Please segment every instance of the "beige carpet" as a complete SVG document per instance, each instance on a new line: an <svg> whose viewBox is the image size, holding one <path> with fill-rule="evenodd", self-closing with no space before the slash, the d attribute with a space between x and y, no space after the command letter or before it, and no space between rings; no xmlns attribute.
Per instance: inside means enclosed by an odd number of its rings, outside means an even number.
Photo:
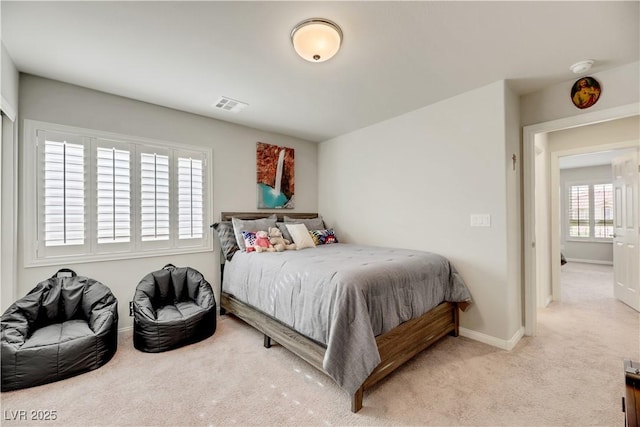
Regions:
<svg viewBox="0 0 640 427"><path fill-rule="evenodd" d="M569 263L563 267L564 301L539 312L539 337L524 337L512 352L507 352L464 338L448 337L434 347L422 353L365 395L363 409L357 414L350 413L348 396L323 375L281 347L262 348L262 335L230 316L221 317L216 334L204 342L162 354L145 354L132 349L131 332L121 333L118 351L112 361L96 371L45 386L1 394L2 426L107 426L307 425L389 425L622 426L621 397L624 393L623 358L640 359L639 314L612 298L611 267ZM19 410L55 410L58 420L43 422L9 420Z"/></svg>

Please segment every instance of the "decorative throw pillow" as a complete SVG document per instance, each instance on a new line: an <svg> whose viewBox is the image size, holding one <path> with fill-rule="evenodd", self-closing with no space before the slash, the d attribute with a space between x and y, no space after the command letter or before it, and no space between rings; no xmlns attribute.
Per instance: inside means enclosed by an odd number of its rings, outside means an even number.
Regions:
<svg viewBox="0 0 640 427"><path fill-rule="evenodd" d="M307 228L304 224L287 224L288 230L295 244L297 249L311 248L315 247L314 241L311 237Z"/></svg>
<svg viewBox="0 0 640 427"><path fill-rule="evenodd" d="M221 251L227 261L230 261L233 256L239 249L233 227L232 223L229 221L224 221L217 223L213 224L213 227L216 231L219 239L220 247Z"/></svg>
<svg viewBox="0 0 640 427"><path fill-rule="evenodd" d="M242 234L245 245L246 251L249 252L255 251L255 250L254 246L257 238L256 236L256 232L241 231L241 235Z"/></svg>
<svg viewBox="0 0 640 427"><path fill-rule="evenodd" d="M237 243L240 250L245 251L246 249L244 238L241 231L249 231L254 232L262 230L267 231L271 227L275 227L277 219L276 213L269 216L270 217L253 220L243 220L238 218L232 217L232 222Z"/></svg>
<svg viewBox="0 0 640 427"><path fill-rule="evenodd" d="M284 220L285 224L305 224L308 230L324 229L326 228L324 224L323 220L321 216L314 218L308 219L304 219L292 218L285 215Z"/></svg>
<svg viewBox="0 0 640 427"><path fill-rule="evenodd" d="M335 243L339 243L336 237L333 229L323 229L319 230L314 230L308 231L314 241L316 245L330 244Z"/></svg>

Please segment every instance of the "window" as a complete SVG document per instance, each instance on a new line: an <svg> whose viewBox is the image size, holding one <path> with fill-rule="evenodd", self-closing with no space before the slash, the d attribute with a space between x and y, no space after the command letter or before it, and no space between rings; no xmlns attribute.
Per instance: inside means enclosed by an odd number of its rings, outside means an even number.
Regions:
<svg viewBox="0 0 640 427"><path fill-rule="evenodd" d="M141 237L143 241L158 240L168 240L170 233L170 223L169 156L160 154L155 153L141 153L140 159L141 181Z"/></svg>
<svg viewBox="0 0 640 427"><path fill-rule="evenodd" d="M114 147L98 146L96 151L97 163L97 243L101 244L130 242L131 236L131 178L130 151Z"/></svg>
<svg viewBox="0 0 640 427"><path fill-rule="evenodd" d="M203 163L201 159L197 159L190 157L178 157L178 194L179 200L178 204L179 212L179 239L198 239L202 237L203 223Z"/></svg>
<svg viewBox="0 0 640 427"><path fill-rule="evenodd" d="M587 239L591 240L600 239L611 239L613 236L613 185L609 183L600 183L598 184L572 184L567 186L568 214L568 237L572 239Z"/></svg>
<svg viewBox="0 0 640 427"><path fill-rule="evenodd" d="M613 184L598 184L593 186L594 202L594 234L595 238L613 238Z"/></svg>
<svg viewBox="0 0 640 427"><path fill-rule="evenodd" d="M85 185L84 148L82 144L71 143L62 138L52 135L44 140L44 164L42 165L44 184L44 245L50 246L83 245L85 241Z"/></svg>
<svg viewBox="0 0 640 427"><path fill-rule="evenodd" d="M25 239L36 244L25 247L26 266L46 265L55 263L103 260L212 250L212 244L204 226L208 223L209 201L207 197L211 173L207 166L211 150L179 144L174 144L26 120L25 125L25 145L32 148L25 151L25 186L34 197L25 201Z"/></svg>

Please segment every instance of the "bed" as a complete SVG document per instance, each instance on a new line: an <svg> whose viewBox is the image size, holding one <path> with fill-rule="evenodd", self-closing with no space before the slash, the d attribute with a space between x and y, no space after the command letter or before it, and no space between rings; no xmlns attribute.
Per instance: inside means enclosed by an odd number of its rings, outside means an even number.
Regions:
<svg viewBox="0 0 640 427"><path fill-rule="evenodd" d="M274 253L237 252L222 265L221 292L221 314L231 313L263 333L265 347L269 347L272 339L328 375L351 396L351 411L356 412L362 408L364 392L420 352L447 335L458 336L458 309L466 310L470 303L470 294L463 280L447 259L439 255L426 252L338 243L300 250ZM220 220L263 218L270 214L261 213L223 213ZM318 214L290 214L294 218L312 218Z"/></svg>

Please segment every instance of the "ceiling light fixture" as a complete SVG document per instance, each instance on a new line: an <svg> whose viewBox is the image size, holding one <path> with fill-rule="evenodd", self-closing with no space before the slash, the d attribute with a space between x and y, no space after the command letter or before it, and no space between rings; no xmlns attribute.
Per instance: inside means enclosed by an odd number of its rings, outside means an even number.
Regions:
<svg viewBox="0 0 640 427"><path fill-rule="evenodd" d="M592 66L594 62L593 60L583 60L585 61L581 61L574 64L569 67L572 72L576 74L581 74L586 72L591 69Z"/></svg>
<svg viewBox="0 0 640 427"><path fill-rule="evenodd" d="M291 38L295 51L304 59L310 62L323 62L333 57L338 51L341 45L343 35L339 26L331 21L320 18L312 18L301 22L294 27L291 33Z"/></svg>

